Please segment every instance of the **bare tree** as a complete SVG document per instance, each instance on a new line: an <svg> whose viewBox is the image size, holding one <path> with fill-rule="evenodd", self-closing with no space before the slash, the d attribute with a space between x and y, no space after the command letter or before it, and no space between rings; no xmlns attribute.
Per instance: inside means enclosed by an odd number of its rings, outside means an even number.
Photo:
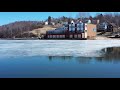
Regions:
<svg viewBox="0 0 120 90"><path fill-rule="evenodd" d="M114 14L114 19L115 23L119 28L120 18L120 14L116 12Z"/></svg>
<svg viewBox="0 0 120 90"><path fill-rule="evenodd" d="M89 18L90 17L90 13L88 12L79 12L76 16L76 18L80 18L82 20L84 18Z"/></svg>

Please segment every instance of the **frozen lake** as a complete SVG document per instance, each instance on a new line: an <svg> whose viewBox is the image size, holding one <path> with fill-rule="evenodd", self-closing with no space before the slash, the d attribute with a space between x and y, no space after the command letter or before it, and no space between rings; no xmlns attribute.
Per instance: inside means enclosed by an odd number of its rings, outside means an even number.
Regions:
<svg viewBox="0 0 120 90"><path fill-rule="evenodd" d="M60 78L65 77L70 77L74 78L81 77L79 78L86 77L93 77L91 78L98 77L120 77L120 61L119 63L120 57L119 58L120 51L119 53L120 41L118 40L0 40L0 77L29 77L36 78L36 77L40 78L53 77L51 78L58 77Z"/></svg>

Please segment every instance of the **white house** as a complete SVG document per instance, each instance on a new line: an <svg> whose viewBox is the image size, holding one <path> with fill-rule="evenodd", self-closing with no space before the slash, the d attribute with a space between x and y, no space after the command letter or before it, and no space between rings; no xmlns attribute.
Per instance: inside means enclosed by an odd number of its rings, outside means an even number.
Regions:
<svg viewBox="0 0 120 90"><path fill-rule="evenodd" d="M72 19L71 24L74 24L74 21Z"/></svg>
<svg viewBox="0 0 120 90"><path fill-rule="evenodd" d="M46 20L45 25L48 25L48 22Z"/></svg>
<svg viewBox="0 0 120 90"><path fill-rule="evenodd" d="M53 23L52 21L52 25L55 25L54 21Z"/></svg>

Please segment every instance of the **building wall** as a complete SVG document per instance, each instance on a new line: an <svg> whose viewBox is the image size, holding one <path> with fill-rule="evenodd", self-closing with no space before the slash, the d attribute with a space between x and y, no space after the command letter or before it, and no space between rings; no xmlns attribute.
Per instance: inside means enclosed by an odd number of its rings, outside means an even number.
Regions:
<svg viewBox="0 0 120 90"><path fill-rule="evenodd" d="M96 25L92 24L87 24L87 38L92 38L96 36Z"/></svg>

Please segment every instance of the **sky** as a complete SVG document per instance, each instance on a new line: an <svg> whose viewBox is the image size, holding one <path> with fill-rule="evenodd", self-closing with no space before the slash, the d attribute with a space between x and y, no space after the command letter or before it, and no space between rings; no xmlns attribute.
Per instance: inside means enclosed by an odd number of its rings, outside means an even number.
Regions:
<svg viewBox="0 0 120 90"><path fill-rule="evenodd" d="M56 18L58 17L65 16L70 17L70 16L74 18L75 18L78 13L79 12L0 12L0 26L6 24L11 23L17 21L37 21L46 20L48 17L49 16ZM91 16L97 15L95 14L97 13L105 13L103 12L89 12Z"/></svg>

